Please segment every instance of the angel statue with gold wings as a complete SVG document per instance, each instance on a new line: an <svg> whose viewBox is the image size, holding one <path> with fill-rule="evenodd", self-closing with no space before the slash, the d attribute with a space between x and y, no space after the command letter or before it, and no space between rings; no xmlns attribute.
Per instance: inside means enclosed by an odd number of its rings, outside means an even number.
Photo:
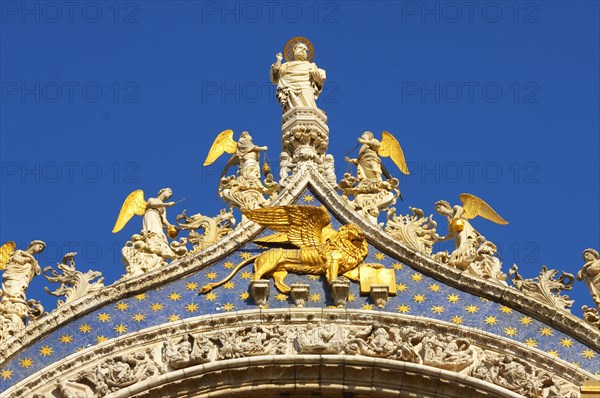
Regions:
<svg viewBox="0 0 600 398"><path fill-rule="evenodd" d="M128 269L128 274L132 273L136 274L148 271L168 259L175 259L176 255L171 248L164 232L165 227L170 238L174 239L178 233L177 227L169 223L166 216L166 208L172 206L176 203L167 201L172 195L172 189L163 187L158 193L157 198L150 198L146 202L143 190L137 190L128 195L122 206L112 232L116 233L122 230L131 218L135 215L143 216L141 235L135 234L122 250L123 256Z"/></svg>
<svg viewBox="0 0 600 398"><path fill-rule="evenodd" d="M348 163L356 165L357 169L356 178L349 173L345 174L339 185L344 196L352 196L356 198L350 203L360 212L372 222L377 224L377 217L380 211L392 205L398 197L402 198L398 187L399 181L391 175L382 164L381 157L390 157L403 174L410 175L401 146L394 136L387 131L383 131L381 141L375 138L372 132L365 131L358 140L361 145L357 159L345 158ZM385 182L381 176L386 176Z"/></svg>
<svg viewBox="0 0 600 398"><path fill-rule="evenodd" d="M25 318L35 319L44 314L43 308L37 300L26 300L26 291L33 278L41 273L41 269L34 255L41 253L47 245L41 240L33 240L26 250L16 250L16 244L12 241L4 243L0 248L0 270L4 270L2 277L2 283L0 291L0 343L5 339L25 327Z"/></svg>
<svg viewBox="0 0 600 398"><path fill-rule="evenodd" d="M223 170L221 177L223 177L229 168L236 164L239 168L238 174L242 177L249 180L260 179L260 172L259 153L268 149L266 146L258 146L254 144L251 135L246 131L242 132L240 138L236 143L233 138L233 130L225 130L218 135L211 147L203 165L208 166L218 159L222 154L226 152L232 155Z"/></svg>
<svg viewBox="0 0 600 398"><path fill-rule="evenodd" d="M288 273L316 275L325 275L329 283L356 268L368 255L368 246L364 233L361 228L354 224L347 224L335 231L331 226L330 214L322 207L299 205L289 205L242 211L249 219L278 232L269 239L258 241L259 244L276 247L245 260L236 266L227 277L217 283L209 283L201 288L200 293L205 293L228 282L242 267L254 262L253 282L268 277L273 277L276 288L287 295L291 288L283 282Z"/></svg>
<svg viewBox="0 0 600 398"><path fill-rule="evenodd" d="M208 166L212 164L226 152L232 155L223 169L219 185L219 194L226 201L243 209L248 208L256 208L264 205L267 201L262 194L272 195L278 187L269 171L265 172L266 178L264 186L261 180L261 169L259 160L260 152L269 149L265 146L258 146L253 143L252 136L246 131L242 132L237 143L233 138L233 130L224 130L215 139L210 149L203 165ZM238 165L237 176L225 176L229 168Z"/></svg>
<svg viewBox="0 0 600 398"><path fill-rule="evenodd" d="M469 220L479 216L501 225L509 224L482 199L474 195L464 193L460 195L461 205L451 206L449 202L442 200L435 203L435 209L441 215L446 217L448 222L448 234L443 237L437 237L437 242L453 239L456 248L448 257L447 252L437 253L433 256L438 260L463 270L468 270L473 274L489 279L499 280L503 281L506 277L500 270L501 263L494 255L496 251L496 246L484 238L471 224Z"/></svg>
<svg viewBox="0 0 600 398"><path fill-rule="evenodd" d="M403 174L409 175L410 173L407 167L402 149L399 143L393 135L386 131L382 131L382 140L380 141L375 138L372 132L365 131L358 140L361 145L357 159L346 158L346 161L357 166L357 178L360 180L373 180L382 181L382 173L387 179L392 179L390 174L381 163L380 157L390 157Z"/></svg>

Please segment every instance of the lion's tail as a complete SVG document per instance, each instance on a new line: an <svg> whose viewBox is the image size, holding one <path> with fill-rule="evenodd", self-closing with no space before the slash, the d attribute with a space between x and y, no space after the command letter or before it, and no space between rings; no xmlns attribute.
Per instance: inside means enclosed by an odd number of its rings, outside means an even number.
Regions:
<svg viewBox="0 0 600 398"><path fill-rule="evenodd" d="M211 290L224 284L231 280L240 269L253 262L259 255L255 255L245 260L239 264L222 280L218 282L212 283L207 284L201 287L199 294L204 294L210 292Z"/></svg>

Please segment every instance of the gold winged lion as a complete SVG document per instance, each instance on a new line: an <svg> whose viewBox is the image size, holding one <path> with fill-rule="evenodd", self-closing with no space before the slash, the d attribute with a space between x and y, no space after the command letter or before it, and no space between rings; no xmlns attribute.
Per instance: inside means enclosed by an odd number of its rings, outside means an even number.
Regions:
<svg viewBox="0 0 600 398"><path fill-rule="evenodd" d="M319 275L325 275L329 283L337 279L338 275L342 275L356 268L368 255L368 246L364 233L360 227L354 224L347 224L339 228L337 232L330 226L330 215L324 207L301 205L288 205L242 211L244 215L254 222L278 232L283 238L276 239L287 247L291 245L297 247L297 249L278 247L267 250L242 262L235 267L228 276L219 282L206 284L200 290L201 295L228 282L243 267L254 262L254 274L251 280L259 280L272 276L276 287L282 293L289 294L291 288L283 282L288 273Z"/></svg>

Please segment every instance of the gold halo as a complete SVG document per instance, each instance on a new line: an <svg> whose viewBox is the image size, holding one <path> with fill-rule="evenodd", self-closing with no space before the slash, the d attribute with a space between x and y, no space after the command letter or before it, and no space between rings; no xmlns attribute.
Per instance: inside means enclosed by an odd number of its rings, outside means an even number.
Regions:
<svg viewBox="0 0 600 398"><path fill-rule="evenodd" d="M308 48L307 61L311 62L314 57L314 48L311 42L307 38L298 36L291 39L287 42L284 51L284 57L287 63L294 60L293 52L293 48L296 44L300 43L304 43Z"/></svg>

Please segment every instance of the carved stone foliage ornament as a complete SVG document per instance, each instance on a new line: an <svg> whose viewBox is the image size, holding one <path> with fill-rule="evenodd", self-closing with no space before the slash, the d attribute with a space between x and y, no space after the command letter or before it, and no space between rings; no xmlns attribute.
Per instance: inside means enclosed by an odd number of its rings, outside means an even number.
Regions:
<svg viewBox="0 0 600 398"><path fill-rule="evenodd" d="M357 211L372 223L376 225L379 212L392 206L400 195L398 187L399 181L392 177L382 164L380 157L390 157L404 174L409 174L401 147L393 135L385 131L382 134L382 141L377 140L371 132L366 130L358 140L360 147L357 159L345 158L347 162L356 166L357 172L355 176L349 173L345 173L343 179L339 182L339 187L353 209ZM384 175L387 180L382 180Z"/></svg>
<svg viewBox="0 0 600 398"><path fill-rule="evenodd" d="M411 215L396 215L396 209L391 207L388 211L387 216L388 221L385 227L385 231L397 239L406 244L409 248L426 255L431 255L433 245L436 241L437 235L436 231L437 223L432 219L432 215L425 217L423 211L417 208L409 207L412 213Z"/></svg>
<svg viewBox="0 0 600 398"><path fill-rule="evenodd" d="M233 139L233 130L225 130L218 135L212 145L203 166L209 166L226 152L232 155L223 169L219 186L219 196L226 202L243 210L259 208L268 204L279 190L279 185L274 181L269 169L265 174L266 179L261 183L261 169L259 159L260 152L268 150L266 146L258 146L254 144L252 138L248 132L244 131L237 142ZM236 175L226 176L227 170L233 166L238 166Z"/></svg>
<svg viewBox="0 0 600 398"><path fill-rule="evenodd" d="M457 205L453 207L446 201L438 201L435 205L436 211L441 215L446 217L448 222L448 235L436 238L437 242L453 240L456 249L450 253L446 251L435 253L432 257L436 260L493 282L506 284L506 276L501 270L501 261L496 257L497 249L493 243L485 239L471 224L469 220L479 216L499 224L504 225L509 224L491 208L485 201L471 194L464 193L460 195L462 206Z"/></svg>
<svg viewBox="0 0 600 398"><path fill-rule="evenodd" d="M47 245L41 240L33 240L26 250L16 250L16 245L12 242L5 243L0 250L2 256L0 263L0 270L4 270L2 276L2 286L0 290L0 344L24 328L26 319L36 319L44 315L44 310L39 301L31 299L27 300L25 292L33 278L41 273L41 269L34 255L41 253Z"/></svg>
<svg viewBox="0 0 600 398"><path fill-rule="evenodd" d="M558 270L549 270L546 266L542 266L542 269L538 277L531 279L524 279L518 272L518 267L515 263L508 272L514 287L530 296L544 302L550 303L557 308L569 312L574 300L572 300L566 295L561 295L561 291L571 291L574 280L574 276L570 273L564 272L557 278Z"/></svg>
<svg viewBox="0 0 600 398"><path fill-rule="evenodd" d="M44 269L44 276L49 282L60 283L60 287L54 291L50 291L49 287L45 287L46 292L52 295L59 297L65 296L65 300L57 300L57 306L59 307L63 305L74 301L84 296L100 290L104 287L103 278L101 272L89 270L86 273L76 270L74 257L77 253L73 252L65 254L61 263L56 266L63 273L60 274L50 266Z"/></svg>
<svg viewBox="0 0 600 398"><path fill-rule="evenodd" d="M231 207L229 210L222 209L218 215L214 217L205 216L201 214L196 214L188 217L185 210L175 218L181 231L189 231L187 238L183 237L176 241L171 242L171 247L178 255L191 254L215 243L232 231L236 223ZM189 252L187 246L188 243L193 247Z"/></svg>

